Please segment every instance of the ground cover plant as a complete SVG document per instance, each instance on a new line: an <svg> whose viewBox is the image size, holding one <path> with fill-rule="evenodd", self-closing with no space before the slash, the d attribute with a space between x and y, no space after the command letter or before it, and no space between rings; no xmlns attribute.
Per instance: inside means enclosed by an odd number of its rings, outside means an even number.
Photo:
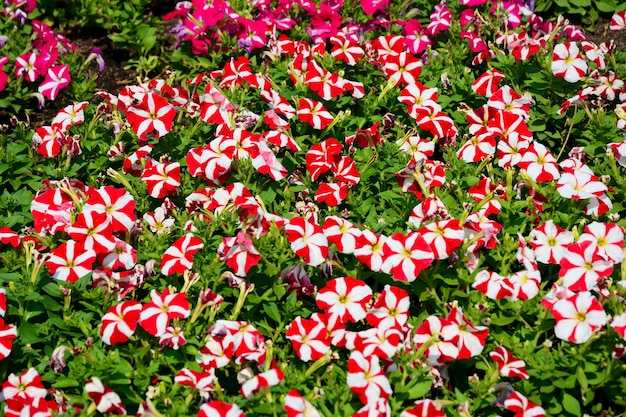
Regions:
<svg viewBox="0 0 626 417"><path fill-rule="evenodd" d="M100 64L101 54L64 56L68 79L46 66L50 79L37 87L50 118L35 125L26 77L44 76L38 59L68 47L54 22L68 16L46 3L7 1L2 16L3 30L43 31L55 44L22 43L7 35L4 110L10 117L0 133L0 378L3 415L272 416L542 416L621 415L626 407L626 319L624 245L626 179L626 121L625 54L610 41L597 43L563 17L535 15L532 2L457 0L446 3L376 0L255 0L178 2L159 19L139 13L149 2L112 7L103 18L114 42L135 51L131 62L141 77L115 90L95 89L86 66ZM611 15L611 28L617 37L626 26L626 12ZM76 2L80 19L91 23L90 2ZM86 74L80 89L73 74ZM56 94L63 86L73 93Z"/></svg>

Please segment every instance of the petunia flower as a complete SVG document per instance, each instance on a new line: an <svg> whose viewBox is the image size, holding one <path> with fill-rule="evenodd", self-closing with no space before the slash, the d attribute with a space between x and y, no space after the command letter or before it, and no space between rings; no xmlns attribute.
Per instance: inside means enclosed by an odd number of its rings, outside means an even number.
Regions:
<svg viewBox="0 0 626 417"><path fill-rule="evenodd" d="M318 291L316 298L316 302L318 307L329 314L338 318L341 323L353 322L357 322L366 317L367 310L367 306L373 295L371 288L363 281L348 276L329 280L325 286Z"/></svg>
<svg viewBox="0 0 626 417"><path fill-rule="evenodd" d="M58 66L54 66L48 69L45 79L38 88L39 93L49 100L56 100L60 90L66 87L70 84L71 78L68 65L59 65Z"/></svg>
<svg viewBox="0 0 626 417"><path fill-rule="evenodd" d="M490 358L497 364L500 375L513 378L528 379L530 378L526 370L524 361L514 357L510 351L502 346L500 346L489 353Z"/></svg>
<svg viewBox="0 0 626 417"><path fill-rule="evenodd" d="M589 292L583 291L559 300L554 303L550 312L554 317L556 321L555 330L555 334L559 339L579 344L586 342L592 335L596 331L602 328L607 322L607 315L598 300Z"/></svg>
<svg viewBox="0 0 626 417"><path fill-rule="evenodd" d="M360 351L352 351L348 360L348 364L347 369L348 373L347 378L347 384L351 391L358 395L363 404L369 404L371 399L388 398L393 392L389 381L380 365L380 359L374 355L365 356Z"/></svg>
<svg viewBox="0 0 626 417"><path fill-rule="evenodd" d="M6 358L11 352L13 346L13 342L18 335L17 329L14 325L10 325L5 323L4 319L0 318L0 361ZM1 317L5 314L0 314Z"/></svg>
<svg viewBox="0 0 626 417"><path fill-rule="evenodd" d="M100 331L100 335L104 343L110 345L127 342L134 333L139 321L142 309L142 305L139 302L130 300L110 307L102 318L102 325Z"/></svg>
<svg viewBox="0 0 626 417"><path fill-rule="evenodd" d="M587 73L588 65L575 42L567 42L558 44L554 47L551 67L553 74L557 77L563 78L570 83L575 83L581 80Z"/></svg>
<svg viewBox="0 0 626 417"><path fill-rule="evenodd" d="M66 282L71 283L75 282L89 273L92 269L93 264L97 256L96 252L90 249L86 249L83 244L73 240L69 240L50 252L49 256L45 264L53 278Z"/></svg>
<svg viewBox="0 0 626 417"><path fill-rule="evenodd" d="M239 407L235 404L226 403L218 400L213 400L209 402L202 405L197 415L199 417L245 417L245 415Z"/></svg>
<svg viewBox="0 0 626 417"><path fill-rule="evenodd" d="M143 305L139 320L140 326L153 336L161 337L165 332L171 320L178 318L187 318L190 314L190 305L187 299L186 293L171 293L167 288L161 293L156 290L152 290L150 294L150 302Z"/></svg>
<svg viewBox="0 0 626 417"><path fill-rule="evenodd" d="M404 410L400 415L400 417L447 417L443 410L443 407L435 401L430 399L424 399L422 400L417 400L412 408Z"/></svg>
<svg viewBox="0 0 626 417"><path fill-rule="evenodd" d="M111 413L113 414L126 415L126 409L118 394L103 384L100 379L96 377L93 377L87 381L85 385L85 390L90 398L93 399L96 405L96 409L101 413L106 414Z"/></svg>
<svg viewBox="0 0 626 417"><path fill-rule="evenodd" d="M303 318L298 315L287 328L285 336L290 341L293 348L300 359L305 362L314 361L324 356L330 349L330 340L327 333L327 329L324 323L316 320Z"/></svg>
<svg viewBox="0 0 626 417"><path fill-rule="evenodd" d="M331 113L326 110L322 103L309 98L301 98L299 102L298 108L296 113L298 117L302 122L307 123L315 129L320 130L325 129L332 122L334 118Z"/></svg>
<svg viewBox="0 0 626 417"><path fill-rule="evenodd" d="M274 367L266 371L255 375L243 383L240 390L244 398L250 398L264 388L268 388L277 385L284 379L284 375L280 368Z"/></svg>
<svg viewBox="0 0 626 417"><path fill-rule="evenodd" d="M195 236L191 233L188 233L177 240L166 250L161 259L160 267L163 274L168 276L177 273L183 273L191 269L193 265L193 255L203 248L204 244L201 239Z"/></svg>
<svg viewBox="0 0 626 417"><path fill-rule="evenodd" d="M407 234L397 233L387 238L384 243L383 250L383 263L381 266L381 270L392 275L397 280L407 282L411 282L415 280L421 271L430 265L435 258L430 246L419 232L410 232Z"/></svg>
<svg viewBox="0 0 626 417"><path fill-rule="evenodd" d="M293 217L285 226L285 232L290 243L291 247L295 254L303 258L308 265L317 266L323 263L328 254L328 241L321 226L313 222L300 217Z"/></svg>
<svg viewBox="0 0 626 417"><path fill-rule="evenodd" d="M312 404L303 397L296 389L291 389L286 395L284 401L284 407L287 417L321 417L321 414L314 408Z"/></svg>

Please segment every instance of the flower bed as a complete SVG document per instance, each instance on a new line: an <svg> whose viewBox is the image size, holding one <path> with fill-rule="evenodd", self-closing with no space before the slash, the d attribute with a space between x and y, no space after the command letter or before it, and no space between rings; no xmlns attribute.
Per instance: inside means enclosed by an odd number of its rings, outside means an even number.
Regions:
<svg viewBox="0 0 626 417"><path fill-rule="evenodd" d="M96 91L67 105L36 130L17 120L2 137L1 217L0 362L4 415L82 415L105 414L229 416L251 415L332 416L608 415L626 408L623 354L626 335L624 228L626 96L624 51L587 41L584 32L561 17L543 20L525 3L466 1L422 6L385 1L259 2L181 2L166 16L178 41L170 72L123 87L119 92ZM613 30L626 28L624 11L613 15ZM67 63L69 74L82 67ZM57 73L53 89L62 88Z"/></svg>

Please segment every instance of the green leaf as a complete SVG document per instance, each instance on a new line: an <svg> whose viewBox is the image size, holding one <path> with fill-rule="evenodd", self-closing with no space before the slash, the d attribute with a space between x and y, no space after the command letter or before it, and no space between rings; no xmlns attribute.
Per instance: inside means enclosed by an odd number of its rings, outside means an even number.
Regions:
<svg viewBox="0 0 626 417"><path fill-rule="evenodd" d="M59 389L73 387L78 387L79 385L78 381L72 378L63 376L59 378L58 378L56 382L51 385L55 388Z"/></svg>
<svg viewBox="0 0 626 417"><path fill-rule="evenodd" d="M264 304L263 309L267 316L277 323L281 323L281 318L280 313L277 306L275 302L269 302L271 303Z"/></svg>
<svg viewBox="0 0 626 417"><path fill-rule="evenodd" d="M569 413L578 416L582 415L581 407L579 401L571 395L567 393L563 393L563 401L562 399L563 408Z"/></svg>

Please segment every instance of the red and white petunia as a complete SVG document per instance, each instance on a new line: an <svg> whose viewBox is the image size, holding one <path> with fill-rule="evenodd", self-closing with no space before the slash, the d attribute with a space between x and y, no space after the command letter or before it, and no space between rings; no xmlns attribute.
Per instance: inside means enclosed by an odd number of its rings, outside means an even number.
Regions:
<svg viewBox="0 0 626 417"><path fill-rule="evenodd" d="M175 375L174 380L177 383L184 386L190 386L201 392L203 394L207 394L214 391L216 376L214 369L209 370L197 371L191 370L187 368L183 368Z"/></svg>
<svg viewBox="0 0 626 417"><path fill-rule="evenodd" d="M614 316L611 320L611 327L619 334L622 339L626 340L626 312L624 312L617 316Z"/></svg>
<svg viewBox="0 0 626 417"><path fill-rule="evenodd" d="M314 196L314 200L319 203L325 203L329 206L333 207L337 206L347 198L349 187L346 183L330 183L324 182L320 184L320 185Z"/></svg>
<svg viewBox="0 0 626 417"><path fill-rule="evenodd" d="M208 335L204 346L199 352L195 360L206 370L222 368L229 364L234 354L234 345L235 339L233 335L227 332L223 334L217 335Z"/></svg>
<svg viewBox="0 0 626 417"><path fill-rule="evenodd" d="M159 337L164 334L171 320L178 318L187 318L190 314L190 305L187 299L186 293L172 293L166 288L161 294L156 290L152 290L150 294L151 301L143 305L140 317L140 326L152 335Z"/></svg>
<svg viewBox="0 0 626 417"><path fill-rule="evenodd" d="M513 296L515 289L513 285L508 278L502 276L496 272L487 270L481 270L476 274L472 287L484 293L487 297L495 300L499 300L504 298Z"/></svg>
<svg viewBox="0 0 626 417"><path fill-rule="evenodd" d="M39 154L48 158L54 157L58 155L63 147L68 141L66 135L56 127L48 126L43 126L36 129L32 139L33 146Z"/></svg>
<svg viewBox="0 0 626 417"><path fill-rule="evenodd" d="M55 100L61 90L70 84L71 78L68 65L59 65L48 68L45 79L38 88L38 91L46 98L50 100Z"/></svg>
<svg viewBox="0 0 626 417"><path fill-rule="evenodd" d="M353 414L352 417L391 417L391 407L387 398L380 398L376 399L372 399L362 407Z"/></svg>
<svg viewBox="0 0 626 417"><path fill-rule="evenodd" d="M8 244L14 247L18 247L20 242L20 236L15 232L9 228L5 226L0 227L0 243L4 244ZM0 314L0 316L2 315L4 314Z"/></svg>
<svg viewBox="0 0 626 417"><path fill-rule="evenodd" d="M353 186L359 183L360 179L360 174L357 167L355 161L351 157L347 156L339 156L332 159L331 170L335 177L339 181Z"/></svg>
<svg viewBox="0 0 626 417"><path fill-rule="evenodd" d="M111 251L115 248L115 242L110 218L104 213L100 213L92 210L82 212L77 216L76 220L66 231L71 238L81 243L86 250L92 250L99 254L107 253Z"/></svg>
<svg viewBox="0 0 626 417"><path fill-rule="evenodd" d="M509 350L502 346L500 346L489 353L490 358L498 365L500 375L513 378L528 379L529 377L525 367L525 363L522 359L515 358Z"/></svg>
<svg viewBox="0 0 626 417"><path fill-rule="evenodd" d="M305 362L314 361L320 358L330 350L330 340L327 333L327 328L324 323L317 320L309 319L305 319L297 316L287 328L285 337L289 340L298 357Z"/></svg>
<svg viewBox="0 0 626 417"><path fill-rule="evenodd" d="M235 109L233 105L216 87L209 83L205 92L206 93L199 97L200 110L200 118L207 123L214 124L223 124L228 122L231 115Z"/></svg>
<svg viewBox="0 0 626 417"><path fill-rule="evenodd" d="M503 405L504 408L515 413L515 417L545 417L547 412L540 406L531 401L523 395L516 391L514 391L504 400Z"/></svg>
<svg viewBox="0 0 626 417"><path fill-rule="evenodd" d="M411 159L415 160L417 162L427 160L434 155L435 147L435 141L423 139L418 135L412 136L405 139L400 139L395 143L399 145L400 150L409 155Z"/></svg>
<svg viewBox="0 0 626 417"><path fill-rule="evenodd" d="M490 158L494 156L496 149L496 135L492 132L483 132L483 133L472 136L468 141L459 148L456 154L458 158L466 162L479 162L486 158Z"/></svg>
<svg viewBox="0 0 626 417"><path fill-rule="evenodd" d="M138 323L142 309L142 305L136 301L126 301L110 307L102 318L102 325L100 331L100 335L104 343L110 345L127 342L134 333Z"/></svg>
<svg viewBox="0 0 626 417"><path fill-rule="evenodd" d="M530 113L531 100L527 97L519 94L511 87L507 85L504 85L494 92L494 93L488 100L487 105L490 109L498 111L498 110L520 116L525 120L528 120Z"/></svg>
<svg viewBox="0 0 626 417"><path fill-rule="evenodd" d="M519 168L526 170L532 180L536 182L544 182L557 180L560 176L560 174L556 158L552 154L544 145L537 142L533 142L522 156L522 157L518 164Z"/></svg>
<svg viewBox="0 0 626 417"><path fill-rule="evenodd" d="M435 259L439 260L446 259L462 244L465 236L464 230L457 219L451 219L432 222L421 228L419 232L430 247L433 253Z"/></svg>
<svg viewBox="0 0 626 417"><path fill-rule="evenodd" d="M536 267L531 269L523 269L525 270L515 272L508 277L508 282L513 286L513 294L505 298L512 300L528 300L534 298L539 293L541 282L541 273Z"/></svg>
<svg viewBox="0 0 626 417"><path fill-rule="evenodd" d="M607 316L602 306L594 296L589 291L582 291L566 298L561 299L555 302L550 312L554 317L556 321L555 330L555 335L560 339L579 344L586 342L592 335L596 331L602 328L607 322Z"/></svg>
<svg viewBox="0 0 626 417"><path fill-rule="evenodd" d="M17 329L14 325L10 325L5 323L4 319L0 318L0 361L6 358L10 353L12 349L13 345L13 341L18 335ZM2 316L5 314L1 314Z"/></svg>
<svg viewBox="0 0 626 417"><path fill-rule="evenodd" d="M618 12L617 12L613 14L610 24L610 30L615 32L621 30L626 29L626 10Z"/></svg>
<svg viewBox="0 0 626 417"><path fill-rule="evenodd" d="M438 88L429 88L418 81L408 85L403 89L398 97L398 101L407 105L407 109L410 116L417 119L417 110L426 107L430 107L437 111L443 110L438 102Z"/></svg>
<svg viewBox="0 0 626 417"><path fill-rule="evenodd" d="M479 355L483 350L485 346L485 342L489 332L488 328L484 326L476 326L465 317L460 307L453 307L446 318L449 322L458 327L458 336L457 345L459 352L456 358L459 359L464 359L473 357Z"/></svg>
<svg viewBox="0 0 626 417"><path fill-rule="evenodd" d="M459 353L458 341L459 335L459 326L446 319L431 315L425 319L423 323L418 327L413 338L413 342L418 349L422 346L428 343L429 345L424 354L427 363L432 366L438 366L449 361L456 359Z"/></svg>
<svg viewBox="0 0 626 417"><path fill-rule="evenodd" d="M69 240L50 252L49 256L45 264L53 278L70 283L77 281L91 272L93 263L96 259L97 253L90 249L86 249L83 244L73 240Z"/></svg>
<svg viewBox="0 0 626 417"><path fill-rule="evenodd" d="M384 244L383 251L383 263L381 267L381 271L391 274L395 279L406 282L411 282L415 280L421 271L430 265L435 258L430 246L418 232L410 232L407 234L397 233L387 238Z"/></svg>
<svg viewBox="0 0 626 417"><path fill-rule="evenodd" d="M217 400L214 400L209 402L202 405L199 410L197 417L245 417L245 415L239 407L235 404L227 403Z"/></svg>
<svg viewBox="0 0 626 417"><path fill-rule="evenodd" d="M285 226L285 232L290 243L291 247L295 254L303 258L308 265L315 266L322 264L328 255L328 241L321 226L314 222L305 219L301 217L293 217Z"/></svg>
<svg viewBox="0 0 626 417"><path fill-rule="evenodd" d="M232 141L225 140L225 136L219 136L204 146L190 149L187 154L186 160L190 174L194 177L200 177L215 184L222 184L230 172L235 148Z"/></svg>
<svg viewBox="0 0 626 417"><path fill-rule="evenodd" d="M354 338L354 350L358 350L366 357L374 355L381 359L386 360L392 359L397 352L401 349L405 338L405 332L399 327L382 327L378 328L369 328L355 333Z"/></svg>
<svg viewBox="0 0 626 417"><path fill-rule="evenodd" d="M402 36L398 35L384 35L380 36L372 42L372 46L376 52L380 61L380 62L384 62L388 57L392 55L396 55L400 54L403 50L404 46L404 41Z"/></svg>
<svg viewBox="0 0 626 417"><path fill-rule="evenodd" d="M351 254L355 251L357 243L357 238L361 235L361 231L348 221L338 216L333 215L326 218L323 225L323 234L327 237L329 244L334 244L340 253Z"/></svg>
<svg viewBox="0 0 626 417"><path fill-rule="evenodd" d="M323 99L328 101L338 96L343 93L342 83L339 78L338 74L329 72L320 66L315 60L311 60L308 65L305 77L305 81L308 87L319 95Z"/></svg>
<svg viewBox="0 0 626 417"><path fill-rule="evenodd" d="M232 345L233 349L232 354L235 359L236 363L240 364L247 360L254 360L261 365L265 359L264 336L252 325L244 321L221 320L217 320L210 330L210 334L214 336L229 333L233 338Z"/></svg>
<svg viewBox="0 0 626 417"><path fill-rule="evenodd" d="M409 318L410 299L407 291L401 288L387 284L366 315L367 322L372 326L379 328L387 328L389 327L404 328Z"/></svg>
<svg viewBox="0 0 626 417"><path fill-rule="evenodd" d="M354 252L355 257L362 263L366 265L369 269L375 272L381 271L384 259L384 248L387 236L380 234L376 234L371 230L367 229L362 231L361 235L357 239L356 246Z"/></svg>
<svg viewBox="0 0 626 417"><path fill-rule="evenodd" d="M317 181L320 175L330 171L333 165L333 160L340 155L343 145L334 138L329 138L318 144L313 145L307 153L305 158L306 160L306 168L310 175L313 181Z"/></svg>
<svg viewBox="0 0 626 417"><path fill-rule="evenodd" d="M321 102L308 98L301 98L298 105L297 116L301 121L310 125L315 129L321 130L326 128L332 122L334 118L331 113L327 111Z"/></svg>
<svg viewBox="0 0 626 417"><path fill-rule="evenodd" d="M411 53L407 51L403 51L396 55L388 55L383 63L383 69L389 81L393 80L396 86L401 84L405 85L409 85L416 82L421 73L423 64L421 60L417 58Z"/></svg>
<svg viewBox="0 0 626 417"><path fill-rule="evenodd" d="M367 313L368 304L372 297L373 293L371 288L363 281L348 276L329 280L323 288L319 290L316 296L316 302L318 307L332 316L336 316L341 323L353 322L357 322L365 318Z"/></svg>
<svg viewBox="0 0 626 417"><path fill-rule="evenodd" d="M408 409L403 411L400 415L400 417L447 417L443 410L443 406L434 400L426 399L415 401L414 406Z"/></svg>
<svg viewBox="0 0 626 417"><path fill-rule="evenodd" d="M89 192L89 198L83 207L83 212L90 211L94 211L100 213L104 213L110 218L113 231L127 233L131 231L137 218L135 211L135 201L132 195L125 188L117 188L109 186L105 186Z"/></svg>
<svg viewBox="0 0 626 417"><path fill-rule="evenodd" d="M492 97L495 92L499 89L500 82L505 78L504 74L500 71L496 69L489 69L476 79L472 85L472 89L475 93L483 96L488 98Z"/></svg>
<svg viewBox="0 0 626 417"><path fill-rule="evenodd" d="M553 74L557 77L563 78L570 83L575 83L581 80L587 73L588 66L586 61L575 42L567 42L558 44L554 47L551 67Z"/></svg>
<svg viewBox="0 0 626 417"><path fill-rule="evenodd" d="M164 275L172 275L176 273L183 273L189 270L193 267L193 255L203 248L204 245L201 239L195 236L191 233L188 233L176 241L166 250L161 259L160 267L161 271Z"/></svg>
<svg viewBox="0 0 626 417"><path fill-rule="evenodd" d="M111 251L103 255L99 256L99 261L103 267L113 270L129 270L133 268L137 261L137 250L127 242L118 238L114 238L114 243L115 245Z"/></svg>
<svg viewBox="0 0 626 417"><path fill-rule="evenodd" d="M419 127L429 132L431 135L439 137L454 139L458 133L458 129L449 115L441 111L439 111L429 106L415 107L415 119Z"/></svg>
<svg viewBox="0 0 626 417"><path fill-rule="evenodd" d="M240 390L244 398L249 398L264 388L267 388L278 385L284 378L284 374L277 366L264 372L255 375L243 383Z"/></svg>
<svg viewBox="0 0 626 417"><path fill-rule="evenodd" d="M82 102L72 104L65 107L58 112L51 123L52 128L55 128L65 133L70 127L83 123L85 118L84 114L84 110L90 102L84 101Z"/></svg>
<svg viewBox="0 0 626 417"><path fill-rule="evenodd" d="M370 355L366 358L360 351L352 351L348 360L348 369L347 383L351 391L358 395L360 400L364 405L370 403L371 399L388 398L393 392L389 381L380 365L380 359L374 355Z"/></svg>
<svg viewBox="0 0 626 417"><path fill-rule="evenodd" d="M242 85L244 82L255 83L255 78L250 67L250 62L248 58L244 56L241 56L236 59L231 58L229 62L224 66L222 78L220 83L220 87L230 87L231 89L238 85Z"/></svg>
<svg viewBox="0 0 626 417"><path fill-rule="evenodd" d="M559 277L563 278L563 286L573 291L589 291L603 278L610 276L613 271L613 263L605 260L597 254L597 246L588 240L578 243L570 244L567 248L566 252L560 262Z"/></svg>
<svg viewBox="0 0 626 417"><path fill-rule="evenodd" d="M284 407L287 417L321 417L321 415L310 402L305 399L296 389L291 389L286 395L284 401Z"/></svg>
<svg viewBox="0 0 626 417"><path fill-rule="evenodd" d="M105 386L100 379L96 377L93 377L87 381L85 385L85 390L90 398L95 402L97 411L104 414L112 413L113 414L126 415L126 409L118 394L111 389Z"/></svg>
<svg viewBox="0 0 626 417"><path fill-rule="evenodd" d="M178 193L178 188L181 184L180 171L180 164L177 162L168 162L164 163L156 162L145 167L141 177L142 180L146 185L149 195L154 198L163 198L169 195Z"/></svg>
<svg viewBox="0 0 626 417"><path fill-rule="evenodd" d="M535 253L536 261L549 264L559 264L561 260L567 251L567 246L574 242L574 238L573 233L555 224L553 220L547 220L539 226L531 231L529 235L531 239L529 242Z"/></svg>
<svg viewBox="0 0 626 417"><path fill-rule="evenodd" d="M616 264L624 261L624 231L622 227L613 223L604 223L595 221L585 226L584 233L583 232L577 242L578 244L589 240L595 248L595 253L603 259Z"/></svg>
<svg viewBox="0 0 626 417"><path fill-rule="evenodd" d="M359 59L365 55L365 51L355 42L350 40L344 35L339 34L330 38L330 42L332 46L331 54L335 59L340 60L351 66L355 66Z"/></svg>
<svg viewBox="0 0 626 417"><path fill-rule="evenodd" d="M224 237L218 248L218 254L221 261L225 261L226 265L232 269L237 276L245 277L251 268L259 263L261 259L261 255L255 247L249 237L244 232L240 232L234 237Z"/></svg>
<svg viewBox="0 0 626 417"><path fill-rule="evenodd" d="M138 104L130 106L126 111L128 120L135 134L142 140L147 139L148 133L155 132L155 135L158 139L168 133L172 128L174 119L176 115L176 110L168 101L157 93L147 92L143 96Z"/></svg>
<svg viewBox="0 0 626 417"><path fill-rule="evenodd" d="M25 405L31 402L37 398L42 398L46 396L47 392L43 385L41 377L36 370L36 369L32 367L18 375L12 373L8 376L6 381L3 382L1 395L5 401L16 401Z"/></svg>

